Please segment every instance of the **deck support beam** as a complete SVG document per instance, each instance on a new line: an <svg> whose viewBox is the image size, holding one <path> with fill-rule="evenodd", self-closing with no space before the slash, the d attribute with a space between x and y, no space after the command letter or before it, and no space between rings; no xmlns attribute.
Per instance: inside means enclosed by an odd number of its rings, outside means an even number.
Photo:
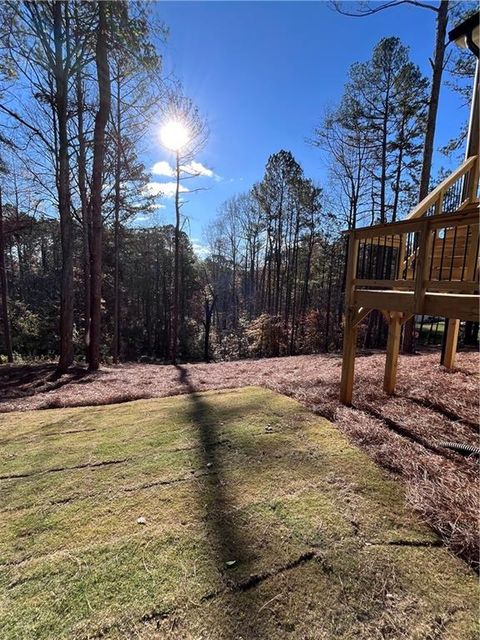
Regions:
<svg viewBox="0 0 480 640"><path fill-rule="evenodd" d="M397 374L399 351L400 347L401 331L403 320L403 314L399 312L390 312L387 348L387 352L385 368L384 383L384 390L388 395L394 394Z"/></svg>
<svg viewBox="0 0 480 640"><path fill-rule="evenodd" d="M455 365L455 360L456 356L460 323L460 319L449 319L445 344L445 348L442 365L451 370Z"/></svg>

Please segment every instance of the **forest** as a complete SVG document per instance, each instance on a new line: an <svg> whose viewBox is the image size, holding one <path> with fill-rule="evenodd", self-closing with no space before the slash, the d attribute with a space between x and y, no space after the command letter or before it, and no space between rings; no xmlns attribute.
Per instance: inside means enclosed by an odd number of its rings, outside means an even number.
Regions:
<svg viewBox="0 0 480 640"><path fill-rule="evenodd" d="M168 44L168 27L153 16L149 2L11 2L1 3L0 50L0 282L1 290L0 357L7 362L58 359L58 372L65 372L74 361L87 363L93 371L103 362L137 361L188 362L328 352L341 349L346 249L344 230L402 219L442 176L442 171L430 176L435 147L435 124L440 92L457 91L465 100L465 126L442 151L444 159L462 157L473 72L473 56L446 48L446 28L473 9L467 2L431 4L436 31L431 77L423 75L406 45L393 35L379 40L369 58L351 65L340 102L321 112L314 131L305 130L305 144L313 146L328 167L329 179L323 184L306 174L289 149L273 149L257 182L222 204L205 230L206 253L197 253L188 234L188 202L182 201L182 184L202 175L198 157L208 143L209 125L180 82L163 72L162 55ZM142 161L142 145L158 123L159 109L163 120L183 121L190 139L176 151L176 165L168 168L175 187L175 219L155 223L158 200L151 187L151 170ZM363 347L384 345L386 333L381 314L373 312L360 333ZM415 328L405 338L405 349L414 349ZM478 327L468 326L466 339L475 340ZM344 11L343 3L332 3L332 10Z"/></svg>

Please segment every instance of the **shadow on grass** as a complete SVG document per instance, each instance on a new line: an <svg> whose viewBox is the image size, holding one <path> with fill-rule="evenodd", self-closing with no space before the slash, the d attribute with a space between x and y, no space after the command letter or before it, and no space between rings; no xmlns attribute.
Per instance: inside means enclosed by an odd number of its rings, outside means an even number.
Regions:
<svg viewBox="0 0 480 640"><path fill-rule="evenodd" d="M211 408L202 395L197 392L189 379L187 368L176 365L179 375L179 382L185 386L191 402L190 414L200 446L201 466L209 472L199 482L199 502L205 509L205 525L212 558L218 572L222 576L223 587L229 589L234 593L236 589L241 583L240 577L249 576L248 569L254 557L252 545L245 533L245 527L242 532L235 520L236 511L232 491L229 485L224 461L222 455L222 447L217 446L220 438L218 417L212 414ZM260 638L255 629L253 621L258 613L255 592L250 592L247 598L238 598L236 594L232 601L232 610L224 610L223 620L214 621L223 632L222 637L229 638L233 623L238 632L238 621L245 621L240 638L244 640L256 640Z"/></svg>

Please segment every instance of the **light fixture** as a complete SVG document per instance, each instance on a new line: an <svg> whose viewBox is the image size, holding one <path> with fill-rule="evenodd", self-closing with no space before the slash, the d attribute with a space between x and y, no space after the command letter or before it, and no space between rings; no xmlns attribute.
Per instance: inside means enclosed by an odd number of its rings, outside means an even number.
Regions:
<svg viewBox="0 0 480 640"><path fill-rule="evenodd" d="M467 48L479 58L480 34L480 29L479 20L480 22L479 12L477 12L463 22L458 25L449 32L449 41L454 43L461 48Z"/></svg>

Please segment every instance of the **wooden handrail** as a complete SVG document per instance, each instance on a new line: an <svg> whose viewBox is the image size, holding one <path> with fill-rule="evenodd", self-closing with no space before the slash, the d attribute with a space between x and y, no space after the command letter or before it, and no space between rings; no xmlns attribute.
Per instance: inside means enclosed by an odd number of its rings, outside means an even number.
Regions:
<svg viewBox="0 0 480 640"><path fill-rule="evenodd" d="M441 206L441 201L448 188L464 175L468 173L474 166L478 160L478 156L470 156L454 171L446 178L417 205L412 210L408 215L406 219L409 220L419 218L434 205L438 202Z"/></svg>
<svg viewBox="0 0 480 640"><path fill-rule="evenodd" d="M428 221L430 228L440 228L458 226L465 226L473 224L478 224L479 219L477 211L466 211L465 213L443 214L421 218L411 219L380 225L358 228L352 231L356 239L372 238L385 236L400 235L420 231Z"/></svg>

